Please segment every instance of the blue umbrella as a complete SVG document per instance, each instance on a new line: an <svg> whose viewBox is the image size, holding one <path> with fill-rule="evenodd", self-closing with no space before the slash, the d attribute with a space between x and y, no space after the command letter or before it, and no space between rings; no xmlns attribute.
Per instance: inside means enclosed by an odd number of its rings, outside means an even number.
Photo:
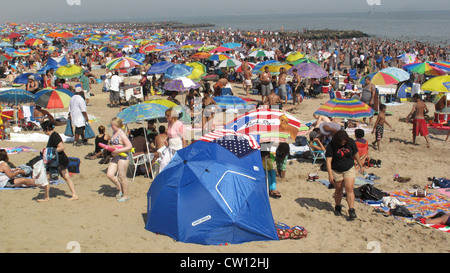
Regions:
<svg viewBox="0 0 450 273"><path fill-rule="evenodd" d="M166 72L169 68L175 65L175 64L166 61L162 61L157 63L151 65L151 66L147 72L147 74L162 74Z"/></svg>
<svg viewBox="0 0 450 273"><path fill-rule="evenodd" d="M35 95L28 91L21 89L9 89L0 92L0 102L10 103L14 103L16 105L23 103L27 103L35 101L34 100Z"/></svg>
<svg viewBox="0 0 450 273"><path fill-rule="evenodd" d="M165 42L164 45L167 46L176 46L177 44L176 43L172 41L167 41L169 42Z"/></svg>
<svg viewBox="0 0 450 273"><path fill-rule="evenodd" d="M229 108L232 109L238 109L247 108L248 106L247 102L241 98L236 96L228 95L224 95L222 96L217 96L213 98L216 103L220 108L225 109Z"/></svg>
<svg viewBox="0 0 450 273"><path fill-rule="evenodd" d="M135 59L141 62L144 62L145 58L145 54L141 53L134 53L136 54L132 54L130 57Z"/></svg>
<svg viewBox="0 0 450 273"><path fill-rule="evenodd" d="M135 122L139 122L147 120L161 118L165 117L165 111L170 108L164 105L153 103L141 103L126 108L118 114L116 116L122 120L123 124L127 124Z"/></svg>
<svg viewBox="0 0 450 273"><path fill-rule="evenodd" d="M173 79L180 77L185 77L191 74L193 69L193 67L187 66L183 64L177 64L173 66L166 70L165 75L166 78Z"/></svg>
<svg viewBox="0 0 450 273"><path fill-rule="evenodd" d="M241 47L242 45L238 43L226 43L221 45L223 46L221 47L225 47L228 48L233 49L237 47Z"/></svg>
<svg viewBox="0 0 450 273"><path fill-rule="evenodd" d="M255 74L259 73L259 70L266 65L273 64L273 63L277 63L279 61L275 60L267 60L269 61L264 61L257 64L256 65L252 70L253 72L253 74Z"/></svg>
<svg viewBox="0 0 450 273"><path fill-rule="evenodd" d="M41 81L42 79L39 75L32 73L25 73L16 77L13 82L17 84L27 84L28 82L28 78L33 75L36 81Z"/></svg>

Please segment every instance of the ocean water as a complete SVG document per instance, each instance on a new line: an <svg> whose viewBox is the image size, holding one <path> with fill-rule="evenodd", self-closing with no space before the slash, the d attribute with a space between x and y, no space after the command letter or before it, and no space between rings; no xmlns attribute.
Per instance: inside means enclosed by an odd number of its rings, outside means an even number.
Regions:
<svg viewBox="0 0 450 273"><path fill-rule="evenodd" d="M215 29L267 30L278 31L282 28L286 31L301 31L305 28L312 29L355 30L361 31L375 37L392 39L403 41L415 41L427 42L444 45L450 41L450 20L449 11L424 11L380 12L377 11L372 13L365 12L343 13L303 14L282 14L248 15L200 16L190 17L164 18L166 19L188 24L210 23L215 25Z"/></svg>

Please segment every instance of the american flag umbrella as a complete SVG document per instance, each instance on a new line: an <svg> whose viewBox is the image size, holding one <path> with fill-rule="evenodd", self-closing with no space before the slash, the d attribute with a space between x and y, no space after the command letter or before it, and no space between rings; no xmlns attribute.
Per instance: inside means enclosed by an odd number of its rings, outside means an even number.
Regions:
<svg viewBox="0 0 450 273"><path fill-rule="evenodd" d="M315 114L329 117L346 118L355 118L353 119L370 117L374 115L374 110L370 106L363 102L355 99L334 98L330 100L313 113Z"/></svg>
<svg viewBox="0 0 450 273"><path fill-rule="evenodd" d="M294 141L301 127L301 121L290 114L280 110L272 109L255 109L244 114L236 118L224 126L224 129L233 130L238 133L256 136L260 143L274 141L279 141L288 142L289 137Z"/></svg>
<svg viewBox="0 0 450 273"><path fill-rule="evenodd" d="M216 130L207 134L203 135L199 140L201 141L217 143L222 146L233 152L236 156L240 157L249 152L253 149L260 149L260 145L254 137L250 135L241 134L231 130L219 129L221 130Z"/></svg>

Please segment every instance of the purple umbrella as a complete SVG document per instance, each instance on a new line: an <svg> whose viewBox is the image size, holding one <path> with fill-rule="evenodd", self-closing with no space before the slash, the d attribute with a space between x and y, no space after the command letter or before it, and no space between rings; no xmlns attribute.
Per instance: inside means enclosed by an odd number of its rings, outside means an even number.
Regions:
<svg viewBox="0 0 450 273"><path fill-rule="evenodd" d="M320 66L314 63L310 62L304 62L294 66L288 70L288 75L293 75L292 71L295 69L299 70L297 72L301 77L306 78L323 78L329 76L328 72L327 72Z"/></svg>
<svg viewBox="0 0 450 273"><path fill-rule="evenodd" d="M181 92L187 91L191 89L196 89L200 87L200 83L197 83L188 78L184 77L179 77L181 78L176 78L166 83L163 87L165 90Z"/></svg>

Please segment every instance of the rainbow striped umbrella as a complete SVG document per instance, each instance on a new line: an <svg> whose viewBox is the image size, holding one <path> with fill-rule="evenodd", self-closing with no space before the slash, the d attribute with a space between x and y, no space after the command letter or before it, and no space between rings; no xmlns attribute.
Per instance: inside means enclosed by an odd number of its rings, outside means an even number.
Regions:
<svg viewBox="0 0 450 273"><path fill-rule="evenodd" d="M29 48L20 48L16 50L15 50L13 55L16 56L20 57L23 56L27 56L33 51Z"/></svg>
<svg viewBox="0 0 450 273"><path fill-rule="evenodd" d="M446 72L439 68L434 66L429 62L425 62L423 63L414 63L408 64L403 66L403 68L412 73L416 73L421 74L428 76L441 76L446 74Z"/></svg>
<svg viewBox="0 0 450 273"><path fill-rule="evenodd" d="M446 71L450 71L450 62L440 61L438 62L429 63L431 64L431 65Z"/></svg>
<svg viewBox="0 0 450 273"><path fill-rule="evenodd" d="M225 54L217 53L218 54L214 54L208 57L207 60L212 61L222 61L227 59L231 59L230 58L229 56Z"/></svg>
<svg viewBox="0 0 450 273"><path fill-rule="evenodd" d="M70 91L66 89L54 89L48 88L50 89L46 89L36 92L34 100L35 104L47 109L64 109L69 107L70 99L74 94Z"/></svg>
<svg viewBox="0 0 450 273"><path fill-rule="evenodd" d="M400 82L400 80L395 77L391 74L379 71L380 72L374 72L367 75L362 78L361 77L360 83L362 84L364 83L366 78L369 77L374 85L387 85L396 84Z"/></svg>
<svg viewBox="0 0 450 273"><path fill-rule="evenodd" d="M129 57L122 57L114 59L106 64L107 69L111 70L128 68L132 68L136 66L142 65L143 63L133 58Z"/></svg>
<svg viewBox="0 0 450 273"><path fill-rule="evenodd" d="M84 70L82 67L70 64L59 67L55 72L55 76L58 78L65 78L69 79L78 77L84 74Z"/></svg>
<svg viewBox="0 0 450 273"><path fill-rule="evenodd" d="M361 101L354 99L350 99L337 98L330 100L318 109L314 114L331 117L346 118L364 118L373 116L375 111L371 107L365 103Z"/></svg>

